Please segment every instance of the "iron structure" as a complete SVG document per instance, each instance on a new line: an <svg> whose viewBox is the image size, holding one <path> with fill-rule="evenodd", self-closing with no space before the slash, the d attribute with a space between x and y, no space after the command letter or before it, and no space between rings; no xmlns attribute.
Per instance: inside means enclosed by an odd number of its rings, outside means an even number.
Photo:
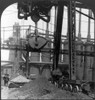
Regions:
<svg viewBox="0 0 95 100"><path fill-rule="evenodd" d="M56 29L54 33L54 51L53 64L53 69L57 69L58 68L59 56L60 47L61 41L61 36L62 26L63 18L63 14L64 4L61 3L63 2L59 2L58 4L58 8L57 19L56 28L54 29Z"/></svg>
<svg viewBox="0 0 95 100"><path fill-rule="evenodd" d="M28 0L31 2L28 2L28 6L26 5L26 9L22 9L21 7L18 7L19 12L18 14L18 18L23 19L21 18L27 19L28 16L31 16L32 20L36 20L34 19L35 17L37 21L38 20L41 19L45 21L45 22L49 22L50 18L50 15L49 17L48 13L53 5L56 5L57 2L58 10L57 21L56 30L54 36L54 50L51 52L54 52L54 58L53 65L55 70L58 66L59 55L60 49L59 50L60 46L61 34L62 25L62 21L63 11L64 1L56 0L56 2L48 0L49 5L45 4L47 6L45 7L44 7L40 5L39 5L36 0L36 4L34 4L31 8L30 3L33 2L35 3L34 0ZM68 14L69 16L68 21L68 25L69 41L69 52L63 50L62 52L63 54L63 51L66 53L66 52L69 53L69 59L70 73L70 79L75 80L76 78L76 65L75 67L76 61L75 63L76 56L77 50L76 52L75 45L75 6L76 2L74 1L79 1L83 3L86 3L88 6L88 8L91 8L94 12L95 15L95 10L94 3L91 2L92 1L87 0L77 0L73 1L71 0L66 1L68 2ZM4 1L6 0L1 0L0 3L1 7L0 5L0 16L6 7L13 3L18 2L20 3L27 0L20 0L22 1L14 0L10 0ZM84 55L82 54L87 55L87 54L91 56L92 54L95 58L95 52L91 53L92 52L82 52L78 51L78 53ZM23 14L24 12L24 15L22 16L19 14ZM43 11L43 8L47 8L45 9L44 10L46 11ZM0 27L1 25L1 20L0 21ZM1 32L0 34L0 39L1 37ZM1 41L0 43L0 48L1 46ZM20 49L18 48L16 46L16 49ZM95 81L95 76L93 80ZM44 0L41 2L44 3ZM94 2L95 2L94 0L91 0ZM38 0L39 2L41 1L39 0ZM23 49L26 50L26 48ZM95 74L94 72L93 76ZM11 48L14 49L15 49L15 48ZM41 8L39 7L41 6ZM28 10L27 8L28 7ZM1 19L1 16L0 17Z"/></svg>
<svg viewBox="0 0 95 100"><path fill-rule="evenodd" d="M76 57L76 53L75 50L76 52L75 45L75 41L76 31L76 27L75 23L76 25L75 18L75 9L76 5L75 7L75 1L69 1L68 10L68 28L69 42L69 61L70 75L70 79L75 80L76 80L76 61L75 63L76 59L75 61Z"/></svg>

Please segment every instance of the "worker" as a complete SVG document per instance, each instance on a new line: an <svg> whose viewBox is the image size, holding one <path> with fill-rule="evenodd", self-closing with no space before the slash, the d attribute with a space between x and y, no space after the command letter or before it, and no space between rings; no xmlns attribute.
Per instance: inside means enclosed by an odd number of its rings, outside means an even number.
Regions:
<svg viewBox="0 0 95 100"><path fill-rule="evenodd" d="M3 78L4 81L4 85L7 86L9 81L9 74L5 74Z"/></svg>

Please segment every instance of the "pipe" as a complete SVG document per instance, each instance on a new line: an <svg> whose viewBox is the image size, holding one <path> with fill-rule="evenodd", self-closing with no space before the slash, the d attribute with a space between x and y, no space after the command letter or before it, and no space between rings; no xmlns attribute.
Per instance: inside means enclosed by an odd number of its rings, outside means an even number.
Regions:
<svg viewBox="0 0 95 100"><path fill-rule="evenodd" d="M81 40L81 14L80 12L79 14L79 28L78 39ZM81 13L81 8L80 7L80 11Z"/></svg>
<svg viewBox="0 0 95 100"><path fill-rule="evenodd" d="M54 33L54 52L53 65L53 70L58 68L59 55L60 47L61 38L62 26L63 18L63 14L64 4L63 4L60 2L59 1L58 8L57 19L56 30L55 28L56 31Z"/></svg>
<svg viewBox="0 0 95 100"><path fill-rule="evenodd" d="M2 66L1 65L1 13L0 16L0 71ZM0 81L0 85L1 87L1 83ZM1 78L1 73L0 76ZM1 99L1 94L0 97Z"/></svg>
<svg viewBox="0 0 95 100"><path fill-rule="evenodd" d="M88 20L88 32L87 41L90 41L91 35L90 34L90 30L91 22L89 17ZM89 16L91 16L92 12L91 14L91 10L89 10L88 14L89 12Z"/></svg>

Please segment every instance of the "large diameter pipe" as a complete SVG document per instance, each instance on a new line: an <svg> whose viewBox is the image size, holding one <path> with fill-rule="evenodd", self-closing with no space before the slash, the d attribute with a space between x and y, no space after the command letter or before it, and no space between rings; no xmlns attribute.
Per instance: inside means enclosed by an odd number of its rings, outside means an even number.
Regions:
<svg viewBox="0 0 95 100"><path fill-rule="evenodd" d="M58 5L58 10L57 17L56 30L54 34L54 52L53 65L53 69L57 69L58 68L59 54L60 47L61 39L62 26L63 18L63 13L64 5L60 2Z"/></svg>

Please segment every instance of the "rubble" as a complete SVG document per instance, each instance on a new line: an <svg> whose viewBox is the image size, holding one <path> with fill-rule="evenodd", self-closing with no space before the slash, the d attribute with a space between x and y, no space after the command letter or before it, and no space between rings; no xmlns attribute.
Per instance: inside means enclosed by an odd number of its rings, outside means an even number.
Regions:
<svg viewBox="0 0 95 100"><path fill-rule="evenodd" d="M18 76L11 80L9 81L12 82L19 82L17 83L25 82L29 82L30 80L25 77L21 75L18 75Z"/></svg>
<svg viewBox="0 0 95 100"><path fill-rule="evenodd" d="M34 80L29 82L20 88L12 91L11 90L10 95L8 99L15 99L13 98L18 99L24 99L22 100L27 99L31 99L29 100L36 99L75 99L73 100L82 99L88 99L90 100L91 98L81 93L80 94L78 93L73 93L69 91L63 90L58 88L54 85L49 82L45 77L39 76L40 77Z"/></svg>

